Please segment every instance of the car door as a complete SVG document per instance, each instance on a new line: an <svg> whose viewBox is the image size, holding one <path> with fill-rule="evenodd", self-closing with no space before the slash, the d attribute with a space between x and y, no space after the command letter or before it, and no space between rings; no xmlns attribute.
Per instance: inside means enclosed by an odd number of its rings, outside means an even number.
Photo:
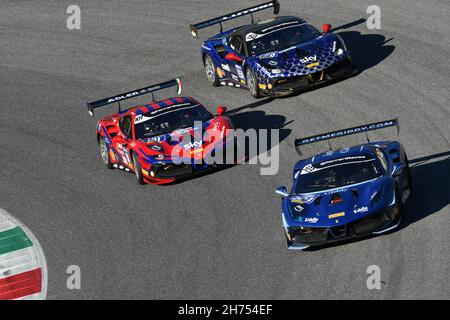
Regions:
<svg viewBox="0 0 450 320"><path fill-rule="evenodd" d="M224 72L226 77L237 83L245 84L245 76L243 70L243 62L245 58L245 44L242 39L241 35L231 35L228 40L229 44L230 52L226 55L222 61L222 65L221 67Z"/></svg>
<svg viewBox="0 0 450 320"><path fill-rule="evenodd" d="M121 161L125 166L130 167L132 163L130 153L130 144L132 140L132 115L125 115L119 119L119 131L117 135L113 139L113 143Z"/></svg>

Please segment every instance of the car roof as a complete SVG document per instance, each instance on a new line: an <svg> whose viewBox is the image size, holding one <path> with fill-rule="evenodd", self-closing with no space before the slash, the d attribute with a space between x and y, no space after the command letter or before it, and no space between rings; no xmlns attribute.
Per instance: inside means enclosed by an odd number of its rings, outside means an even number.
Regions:
<svg viewBox="0 0 450 320"><path fill-rule="evenodd" d="M235 30L233 34L242 36L243 38L247 34L251 32L262 32L260 31L271 27L276 26L279 24L281 24L294 21L298 21L301 23L305 23L306 21L300 18L293 16L278 16L274 18L269 20L265 20L249 24L241 27Z"/></svg>
<svg viewBox="0 0 450 320"><path fill-rule="evenodd" d="M169 98L161 101L149 103L149 104L138 106L132 110L137 115L141 115L157 110L172 109L178 107L183 107L197 105L202 105L194 99L190 97L175 97L173 98Z"/></svg>

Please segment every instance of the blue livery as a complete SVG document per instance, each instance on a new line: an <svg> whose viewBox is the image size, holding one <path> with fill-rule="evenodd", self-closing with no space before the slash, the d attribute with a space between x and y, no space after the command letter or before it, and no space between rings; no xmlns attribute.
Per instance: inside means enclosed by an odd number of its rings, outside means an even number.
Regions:
<svg viewBox="0 0 450 320"><path fill-rule="evenodd" d="M319 154L299 161L295 164L293 174L293 186L289 193L285 187L279 187L275 193L282 195L282 220L289 249L305 249L312 246L319 246L347 239L374 234L380 234L396 228L401 223L402 207L410 194L412 182L407 157L402 145L396 141L369 142L369 138L367 143L360 145ZM296 147L306 144L392 126L398 126L398 120L394 119L346 129L296 140Z"/></svg>
<svg viewBox="0 0 450 320"><path fill-rule="evenodd" d="M278 14L279 6L278 1L271 1L255 7L249 8L196 24L191 25L191 32L196 38L198 30L215 24L221 24L221 32L209 38L202 43L201 53L207 77L213 86L225 85L235 87L247 88L254 97L286 95L327 81L352 75L354 71L349 53L342 38L338 35L329 32L330 25L324 25L324 32L320 32L301 18L290 16L282 16L259 22L246 25L222 32L222 23L229 20L248 14L252 14L252 22L254 12L274 7L274 12Z"/></svg>

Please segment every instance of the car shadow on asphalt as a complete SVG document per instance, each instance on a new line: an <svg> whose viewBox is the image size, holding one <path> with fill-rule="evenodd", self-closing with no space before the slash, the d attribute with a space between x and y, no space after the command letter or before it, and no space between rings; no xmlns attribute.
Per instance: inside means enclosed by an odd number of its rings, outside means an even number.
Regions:
<svg viewBox="0 0 450 320"><path fill-rule="evenodd" d="M405 218L400 228L400 230L427 217L439 211L450 204L450 151L410 160L410 164L413 186L411 196L405 206ZM443 159L436 161L431 160L443 157Z"/></svg>
<svg viewBox="0 0 450 320"><path fill-rule="evenodd" d="M249 159L255 156L259 156L263 152L270 152L274 146L278 145L289 136L292 130L285 127L293 122L293 120L286 122L286 117L282 115L268 115L265 111L257 110L244 111L242 110L253 109L258 107L273 100L271 97L263 100L259 100L250 104L236 108L225 113L224 116L230 118L234 124L236 129L242 129L246 133L253 131L255 134L257 146L256 147L256 153L251 154L250 150L252 150L249 145L250 139L246 138L245 155L245 163L221 165L217 167L200 172L191 177L185 179L181 179L166 185L174 185L192 179L196 179L224 170L231 168L237 165L246 165ZM278 130L278 137L273 135L273 130ZM260 148L262 143L266 143L262 149ZM264 136L263 130L265 130L267 134ZM238 141L238 146L240 146Z"/></svg>
<svg viewBox="0 0 450 320"><path fill-rule="evenodd" d="M380 235L370 235L363 237L344 241L323 246L318 246L313 248L309 248L303 251L313 251L340 246L386 235L392 234L406 228L410 225L419 221L439 211L450 204L450 151L440 153L414 159L409 161L410 165L412 180L412 192L404 207L403 219L399 227ZM439 158L444 158L436 161L432 161Z"/></svg>
<svg viewBox="0 0 450 320"><path fill-rule="evenodd" d="M377 65L387 58L395 49L395 45L385 45L393 39L393 38L386 39L383 35L377 34L363 34L357 31L343 31L341 32L336 32L342 37L346 44L347 48L351 54L353 64L355 68L353 74L347 77L331 80L327 82L317 84L304 90L298 91L286 96L278 97L278 99L287 99L320 89L324 87L336 84L352 77L356 77L366 70L367 70ZM342 29L344 27L339 27L333 30Z"/></svg>
<svg viewBox="0 0 450 320"><path fill-rule="evenodd" d="M377 65L387 58L395 49L395 45L387 45L393 38L386 39L382 34L363 34L357 31L345 31L336 33L343 38L343 39L351 55L354 66L358 69L360 73Z"/></svg>

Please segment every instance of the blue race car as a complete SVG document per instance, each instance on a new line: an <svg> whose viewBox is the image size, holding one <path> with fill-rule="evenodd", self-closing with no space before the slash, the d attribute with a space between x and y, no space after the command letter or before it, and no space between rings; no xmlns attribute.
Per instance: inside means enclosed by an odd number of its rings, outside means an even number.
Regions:
<svg viewBox="0 0 450 320"><path fill-rule="evenodd" d="M401 144L396 141L370 142L369 138L367 143L339 150L323 153L298 161L294 167L292 188L289 194L285 186L277 188L276 193L282 195L282 220L289 249L305 249L309 247L324 245L348 239L374 234L380 234L396 228L400 224L403 206L410 194L412 182L407 156ZM300 146L343 136L374 130L394 126L399 130L398 119L392 119L295 140L296 151L301 155Z"/></svg>
<svg viewBox="0 0 450 320"><path fill-rule="evenodd" d="M281 16L255 23L253 19L253 13L270 8L274 8L274 14L278 14L280 6L276 0L195 24L190 25L192 36L197 37L199 29L205 28L220 23L220 33L209 38L202 43L201 53L207 78L213 86L228 85L226 86L248 88L251 94L256 98L263 96L283 96L331 80L349 76L353 74L354 70L349 53L342 38L338 35L330 32L331 25L325 24L323 28L324 32L320 32L301 18L290 16ZM248 14L252 14L252 23L226 31L222 31L222 23Z"/></svg>

